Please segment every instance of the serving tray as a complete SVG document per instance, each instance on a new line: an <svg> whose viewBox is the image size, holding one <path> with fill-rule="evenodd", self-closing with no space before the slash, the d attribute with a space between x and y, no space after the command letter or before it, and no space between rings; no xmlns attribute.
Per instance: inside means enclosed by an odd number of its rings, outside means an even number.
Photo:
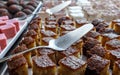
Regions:
<svg viewBox="0 0 120 75"><path fill-rule="evenodd" d="M39 4L35 10L34 9L33 15L30 15L27 19L20 21L20 29L17 33L13 38L7 40L7 45L2 51L0 54L0 58L3 58L13 45L20 36L22 33L26 28L28 24L33 18L35 16L35 12L36 14L40 9L42 5L42 2L39 2Z"/></svg>

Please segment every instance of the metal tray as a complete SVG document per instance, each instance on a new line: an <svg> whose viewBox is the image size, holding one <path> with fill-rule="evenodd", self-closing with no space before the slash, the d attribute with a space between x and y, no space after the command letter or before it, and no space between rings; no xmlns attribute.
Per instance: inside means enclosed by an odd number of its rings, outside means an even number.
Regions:
<svg viewBox="0 0 120 75"><path fill-rule="evenodd" d="M20 36L27 26L28 24L32 19L35 15L34 14L39 11L40 7L42 6L42 2L41 1L33 13L33 15L31 15L26 19L22 21L20 21L20 29L17 33L13 38L7 40L7 45L4 50L0 53L0 58L3 58L9 50Z"/></svg>

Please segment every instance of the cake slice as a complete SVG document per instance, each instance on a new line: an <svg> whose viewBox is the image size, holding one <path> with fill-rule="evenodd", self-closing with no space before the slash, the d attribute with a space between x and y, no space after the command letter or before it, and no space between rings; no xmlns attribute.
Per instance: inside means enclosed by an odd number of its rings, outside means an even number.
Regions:
<svg viewBox="0 0 120 75"><path fill-rule="evenodd" d="M66 57L60 60L59 63L60 66L58 70L58 75L84 75L86 70L87 64L82 60L74 56L70 56Z"/></svg>
<svg viewBox="0 0 120 75"><path fill-rule="evenodd" d="M37 50L38 56L47 55L48 55L51 60L55 63L56 63L56 53L53 49L49 48L40 48L38 49Z"/></svg>
<svg viewBox="0 0 120 75"><path fill-rule="evenodd" d="M92 56L92 57L88 59L87 64L87 66L86 75L91 75L89 74L94 75L109 75L109 71L110 61L99 56L95 55Z"/></svg>
<svg viewBox="0 0 120 75"><path fill-rule="evenodd" d="M33 75L56 75L56 66L52 61L47 55L44 55L40 56L35 56L32 58L33 64L33 68L32 66L33 71Z"/></svg>
<svg viewBox="0 0 120 75"><path fill-rule="evenodd" d="M111 40L107 42L106 41L105 48L108 50L112 50L120 48L120 40L118 39L115 39Z"/></svg>
<svg viewBox="0 0 120 75"><path fill-rule="evenodd" d="M8 67L9 75L28 75L28 66L26 60L23 55L18 55L12 58L7 61Z"/></svg>

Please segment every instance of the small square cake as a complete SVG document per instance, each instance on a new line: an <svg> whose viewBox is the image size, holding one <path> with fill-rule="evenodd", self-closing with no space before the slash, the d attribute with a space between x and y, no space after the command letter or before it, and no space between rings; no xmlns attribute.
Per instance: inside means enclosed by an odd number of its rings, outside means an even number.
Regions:
<svg viewBox="0 0 120 75"><path fill-rule="evenodd" d="M58 29L57 25L44 25L45 29L46 30L50 30L56 33L57 33L57 29L58 31L57 27Z"/></svg>
<svg viewBox="0 0 120 75"><path fill-rule="evenodd" d="M22 44L18 46L13 50L12 54L13 52L13 54L18 53L24 51L28 49L25 44ZM23 54L28 64L29 69L31 66L32 68L32 61L31 56L31 52L28 52Z"/></svg>
<svg viewBox="0 0 120 75"><path fill-rule="evenodd" d="M14 24L10 23L2 26L0 26L0 32L4 33L6 35L7 39L9 39L15 36L17 32L16 33L16 28Z"/></svg>
<svg viewBox="0 0 120 75"><path fill-rule="evenodd" d="M51 37L56 38L57 36L58 35L54 32L50 30L46 30L45 32L45 30L41 30L40 32L41 36L41 38L46 37Z"/></svg>
<svg viewBox="0 0 120 75"><path fill-rule="evenodd" d="M111 68L113 68L113 65L115 61L120 60L120 49L116 49L114 50L110 50L108 54L107 55L107 60L108 58L111 62L110 61L111 65Z"/></svg>
<svg viewBox="0 0 120 75"><path fill-rule="evenodd" d="M56 53L56 60L57 62L61 59L68 56L73 55L77 57L80 57L80 50L75 47L72 46L68 48L64 51L59 52L58 50Z"/></svg>
<svg viewBox="0 0 120 75"><path fill-rule="evenodd" d="M37 50L38 56L44 55L48 55L51 60L55 63L56 63L56 54L55 56L56 53L53 49L49 48L40 48L38 49Z"/></svg>
<svg viewBox="0 0 120 75"><path fill-rule="evenodd" d="M113 74L111 75L120 75L120 60L119 60L115 62L113 68Z"/></svg>
<svg viewBox="0 0 120 75"><path fill-rule="evenodd" d="M26 60L23 55L18 55L12 58L7 61L8 67L9 75L28 75L28 66Z"/></svg>
<svg viewBox="0 0 120 75"><path fill-rule="evenodd" d="M101 35L101 42L104 47L105 45L105 43L110 40L115 39L119 39L120 37L120 35L118 35L114 33L105 33Z"/></svg>
<svg viewBox="0 0 120 75"><path fill-rule="evenodd" d="M108 50L112 50L120 48L120 40L118 39L115 39L111 40L107 42L106 41L105 48Z"/></svg>
<svg viewBox="0 0 120 75"><path fill-rule="evenodd" d="M55 75L56 73L56 67L55 63L53 63L51 59L46 55L41 55L43 56L35 56L32 58L33 64L33 68L32 66L33 71L33 75Z"/></svg>
<svg viewBox="0 0 120 75"><path fill-rule="evenodd" d="M76 28L83 26L83 25L88 23L88 21L86 20L78 19L74 22L76 23Z"/></svg>
<svg viewBox="0 0 120 75"><path fill-rule="evenodd" d="M86 70L87 64L82 60L74 56L67 56L69 57L65 57L59 61L59 64L60 66L58 70L58 75L84 75Z"/></svg>
<svg viewBox="0 0 120 75"><path fill-rule="evenodd" d="M112 22L110 24L109 28L115 29L114 28L114 27L116 23L120 23L120 19L115 19L117 20L112 20Z"/></svg>
<svg viewBox="0 0 120 75"><path fill-rule="evenodd" d="M109 71L110 61L99 56L95 55L92 56L92 57L88 59L87 64L87 66L86 75L91 75L89 74L94 75L109 75Z"/></svg>
<svg viewBox="0 0 120 75"><path fill-rule="evenodd" d="M84 55L88 55L87 52L88 51L98 44L99 44L101 43L97 40L89 37L89 39L88 37L86 41L85 39L85 43L83 45L83 53Z"/></svg>
<svg viewBox="0 0 120 75"><path fill-rule="evenodd" d="M100 40L100 33L95 31L91 31L84 36L86 38L87 37L91 37L95 39Z"/></svg>
<svg viewBox="0 0 120 75"><path fill-rule="evenodd" d="M88 57L90 57L95 54L104 58L106 58L107 50L106 52L105 48L100 45L97 45L95 46L88 51L87 50Z"/></svg>
<svg viewBox="0 0 120 75"><path fill-rule="evenodd" d="M6 38L5 34L1 33L0 36L0 43L1 49L4 49L7 45L7 36Z"/></svg>
<svg viewBox="0 0 120 75"><path fill-rule="evenodd" d="M34 31L36 30L31 29L29 30L28 30L26 34L25 35L25 36L29 36L33 38L34 40L35 38L36 45L40 45L40 39L39 35Z"/></svg>

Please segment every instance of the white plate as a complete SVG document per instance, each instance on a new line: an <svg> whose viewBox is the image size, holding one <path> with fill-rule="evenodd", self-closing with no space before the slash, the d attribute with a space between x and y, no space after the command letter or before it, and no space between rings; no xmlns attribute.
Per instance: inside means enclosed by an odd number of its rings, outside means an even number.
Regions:
<svg viewBox="0 0 120 75"><path fill-rule="evenodd" d="M5 55L10 49L14 44L16 41L20 36L27 26L28 24L35 15L33 15L29 16L26 20L22 21L20 21L20 29L17 33L13 38L7 40L7 45L2 51L0 54L0 58L3 58ZM41 1L33 13L34 14L39 10L42 4L42 3Z"/></svg>

